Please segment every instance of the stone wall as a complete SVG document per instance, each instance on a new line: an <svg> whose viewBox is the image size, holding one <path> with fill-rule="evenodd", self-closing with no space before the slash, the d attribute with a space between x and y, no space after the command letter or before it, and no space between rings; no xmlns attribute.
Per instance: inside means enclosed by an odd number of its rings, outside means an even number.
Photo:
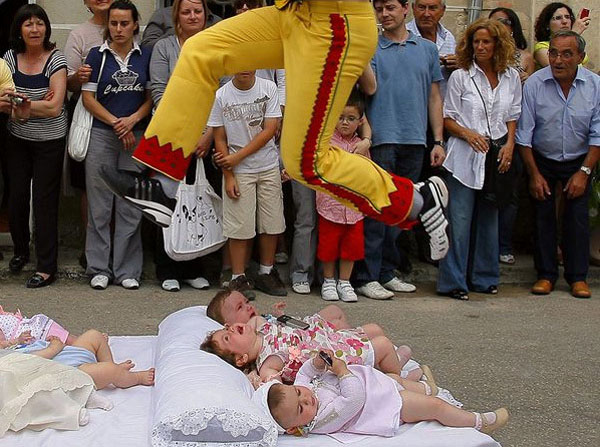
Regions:
<svg viewBox="0 0 600 447"><path fill-rule="evenodd" d="M64 45L65 41L72 26L82 22L88 18L89 14L83 5L83 0L37 0L37 3L44 7L48 13L53 26L53 36L60 48ZM543 7L552 0L483 0L483 17L492 9L499 6L511 8L517 12L520 18L531 49L534 40L533 31L533 22ZM468 8L471 0L447 0L447 10L443 20L444 25L452 31L458 39L468 24ZM600 8L591 9L592 26L583 34L588 44L587 49L590 60L589 68L597 72L600 68L600 27L598 23L600 19ZM135 0L142 17L142 24L146 23L160 0ZM589 7L592 2L588 0L570 0L565 3L570 4L576 15L585 6Z"/></svg>
<svg viewBox="0 0 600 447"><path fill-rule="evenodd" d="M533 28L535 19L539 13L552 0L484 0L481 16L486 16L490 10L500 6L510 8L516 11L521 21L524 31L529 43L529 48L533 49L534 37ZM600 70L600 21L600 8L591 8L592 0L563 0L564 3L569 4L577 17L581 8L586 7L590 8L592 23L583 35L587 43L586 49L590 59L588 67L596 72ZM447 10L442 23L453 32L457 40L468 24L468 12L469 0L447 0Z"/></svg>
<svg viewBox="0 0 600 447"><path fill-rule="evenodd" d="M57 44L59 48L63 48L71 28L87 20L91 15L84 6L83 0L37 0L36 3L43 7L48 14L53 27L53 39ZM155 9L157 4L162 2L155 0L134 0L142 19L142 25L145 25Z"/></svg>

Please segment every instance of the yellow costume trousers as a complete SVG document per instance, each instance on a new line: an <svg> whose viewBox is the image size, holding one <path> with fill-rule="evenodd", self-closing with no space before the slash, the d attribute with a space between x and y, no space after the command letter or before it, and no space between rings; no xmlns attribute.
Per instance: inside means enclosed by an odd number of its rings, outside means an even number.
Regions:
<svg viewBox="0 0 600 447"><path fill-rule="evenodd" d="M366 158L330 146L330 139L350 92L374 53L377 35L373 9L370 2L310 1L288 3L281 9L274 7L259 8L220 22L187 40L182 49L178 62L155 114L133 158L175 179L182 179L209 116L220 77L243 71L264 68L286 68L286 104L281 141L281 156L286 169L291 177L310 187L330 194L343 203L385 223L397 225L405 221L412 205L413 186L410 180L391 175Z"/></svg>

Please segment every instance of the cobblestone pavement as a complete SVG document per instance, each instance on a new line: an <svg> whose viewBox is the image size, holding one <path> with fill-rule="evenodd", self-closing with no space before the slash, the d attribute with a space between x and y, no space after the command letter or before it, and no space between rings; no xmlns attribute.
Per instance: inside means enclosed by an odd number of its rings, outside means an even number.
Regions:
<svg viewBox="0 0 600 447"><path fill-rule="evenodd" d="M353 323L375 322L380 324L394 342L408 344L413 347L416 359L431 366L440 384L449 390L470 409L486 409L507 406L513 415L510 425L495 436L504 446L535 447L600 446L600 388L596 380L600 367L600 287L594 287L594 297L589 300L578 300L568 295L566 285L560 284L557 291L546 297L533 297L526 286L500 285L500 296L472 294L468 303L435 296L433 283L420 286L418 293L399 296L390 301L378 302L362 298L355 304L340 303ZM114 335L139 335L156 334L158 323L169 313L186 306L207 304L215 290L199 292L186 287L179 293L163 292L156 281L145 281L139 291L127 291L118 286L111 286L105 291L93 291L86 282L62 278L50 287L38 291L23 288L26 275L1 279L0 285L0 304L7 310L21 309L24 314L47 313L75 334L93 326ZM315 312L326 304L314 293L310 297L291 294L287 297L288 313L302 315ZM266 312L278 300L258 293L258 308Z"/></svg>

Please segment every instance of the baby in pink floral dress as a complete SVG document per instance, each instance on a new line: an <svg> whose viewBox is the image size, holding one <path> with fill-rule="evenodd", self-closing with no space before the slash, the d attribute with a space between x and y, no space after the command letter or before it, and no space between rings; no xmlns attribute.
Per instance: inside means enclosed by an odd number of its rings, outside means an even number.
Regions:
<svg viewBox="0 0 600 447"><path fill-rule="evenodd" d="M385 336L368 337L360 328L340 330L336 331L332 325L318 315L308 317L309 328L305 330L286 326L267 321L256 330L252 325L237 323L209 334L200 349L216 354L241 370L255 366L262 383L277 378L286 383L293 383L297 373L302 364L320 350L331 350L336 357L342 359L349 364L355 364L372 366L384 372L400 374L402 366L392 342Z"/></svg>
<svg viewBox="0 0 600 447"><path fill-rule="evenodd" d="M277 356L284 364L281 374L281 380L286 383L293 383L297 373L303 363L313 357L314 353L325 347L333 352L336 357L344 359L345 363L374 366L375 356L371 342L361 328L349 329L337 331L331 324L317 314L303 319L311 326L306 330L289 327L269 321L263 324L259 329L264 338L263 347L256 361L257 371L270 356Z"/></svg>

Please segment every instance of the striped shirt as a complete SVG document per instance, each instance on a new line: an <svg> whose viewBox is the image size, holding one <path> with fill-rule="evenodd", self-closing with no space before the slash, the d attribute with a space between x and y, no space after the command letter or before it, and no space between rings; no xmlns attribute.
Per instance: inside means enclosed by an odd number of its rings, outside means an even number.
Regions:
<svg viewBox="0 0 600 447"><path fill-rule="evenodd" d="M58 50L53 50L40 74L31 75L20 72L18 67L17 54L12 50L8 50L4 56L13 77L17 92L27 95L31 101L41 101L49 90L51 76L60 70L67 70L67 64L64 55ZM10 133L19 138L31 141L50 141L66 137L68 125L64 105L58 117L47 117L31 118L23 123L11 120L8 125Z"/></svg>

